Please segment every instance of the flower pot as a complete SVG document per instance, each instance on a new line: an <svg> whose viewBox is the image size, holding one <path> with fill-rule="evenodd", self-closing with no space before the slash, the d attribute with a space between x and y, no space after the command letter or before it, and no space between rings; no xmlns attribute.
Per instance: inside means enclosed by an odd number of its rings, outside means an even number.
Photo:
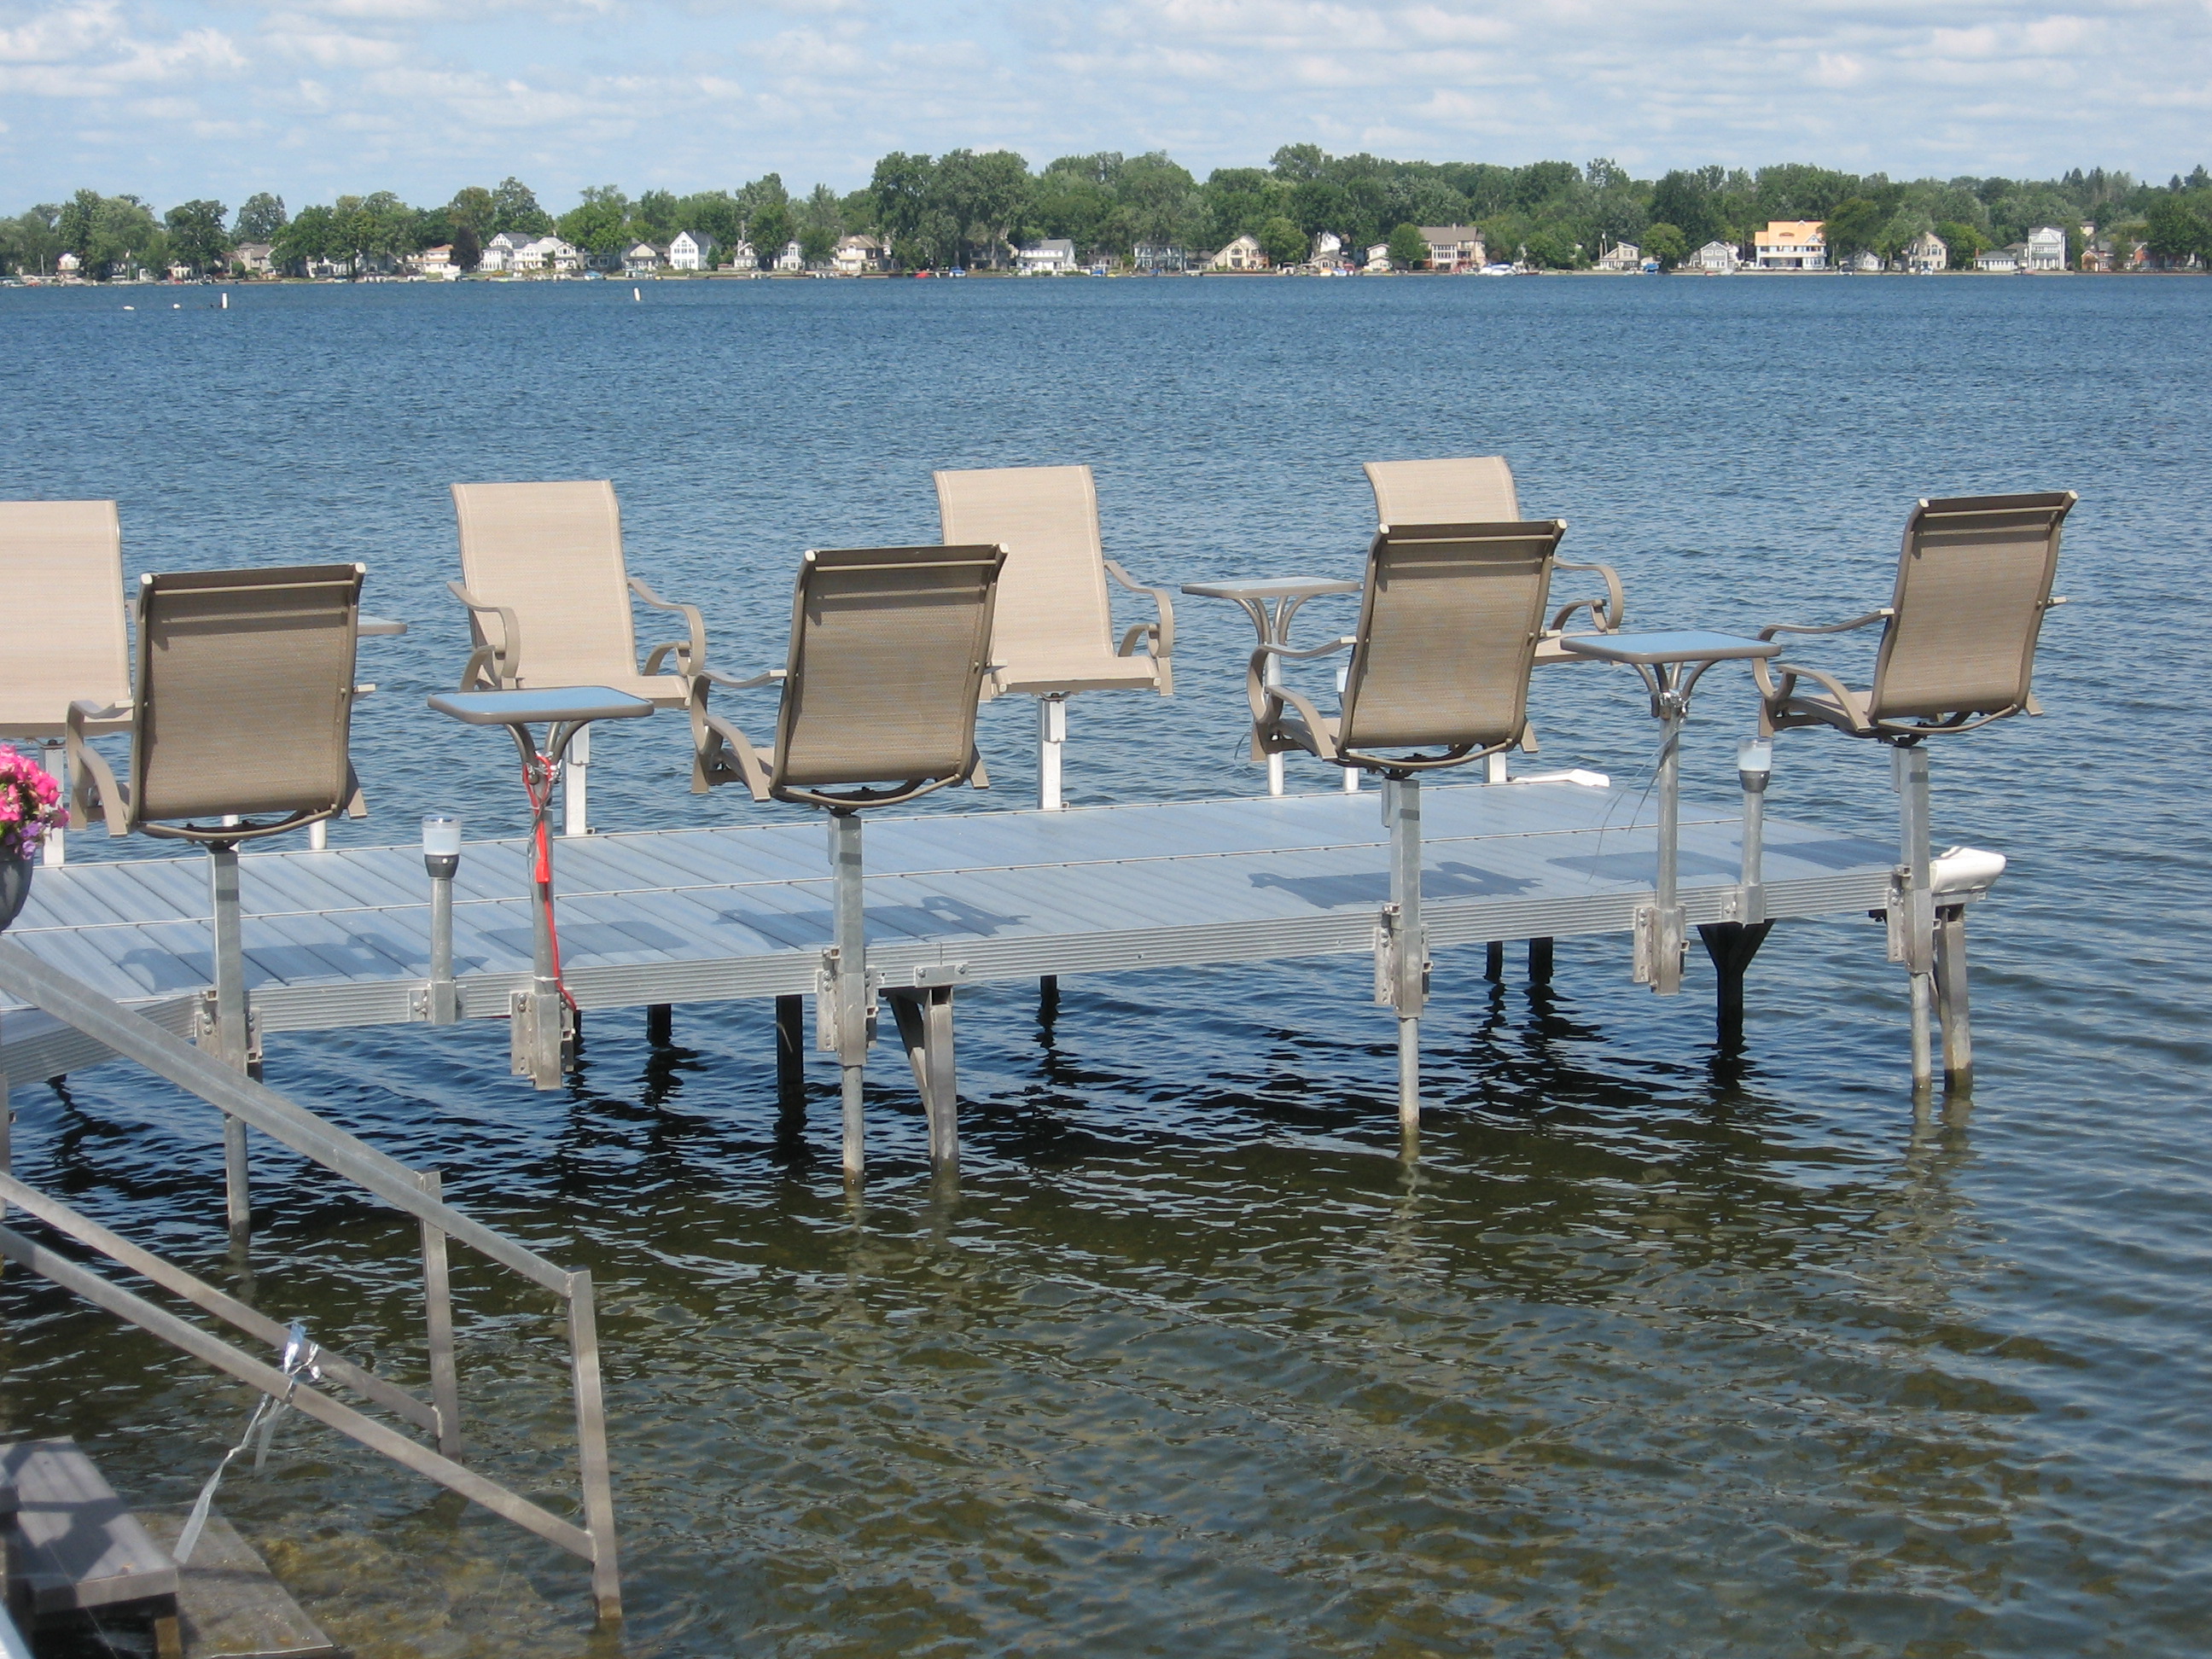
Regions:
<svg viewBox="0 0 2212 1659"><path fill-rule="evenodd" d="M34 865L29 858L16 856L0 856L0 931L3 931L15 918L27 899Z"/></svg>

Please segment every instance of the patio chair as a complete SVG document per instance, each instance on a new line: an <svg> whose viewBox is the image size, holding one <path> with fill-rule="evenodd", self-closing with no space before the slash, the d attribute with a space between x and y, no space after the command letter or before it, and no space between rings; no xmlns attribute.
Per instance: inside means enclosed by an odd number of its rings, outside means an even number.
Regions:
<svg viewBox="0 0 2212 1659"><path fill-rule="evenodd" d="M936 471L942 538L946 544L998 544L1006 550L983 697L1025 694L1039 699L1040 806L1050 811L1062 805L1061 765L1067 696L1081 691L1121 689L1173 693L1174 612L1170 591L1136 582L1117 562L1103 557L1093 477L1088 465ZM1151 597L1158 620L1131 625L1115 640L1107 577L1130 592Z"/></svg>
<svg viewBox="0 0 2212 1659"><path fill-rule="evenodd" d="M1771 625L1759 636L1838 635L1884 624L1871 683L1856 691L1825 670L1792 662L1753 663L1762 694L1761 734L1820 726L1891 746L1900 800L1902 861L1890 906L1893 959L1905 963L1911 977L1914 1082L1927 1085L1933 1078L1931 1012L1941 1000L1946 1079L1953 1087L1970 1085L1972 1064L1966 995L1962 906L1938 914L1932 889L1928 738L1970 731L2016 714L2040 714L2031 688L2035 653L2045 613L2064 601L2051 595L2064 520L2078 499L2073 492L1920 500L1909 517L1891 603L1879 611L1826 626Z"/></svg>
<svg viewBox="0 0 2212 1659"><path fill-rule="evenodd" d="M1510 464L1501 456L1419 460L1365 463L1364 467L1375 496L1378 525L1407 525L1513 522L1522 519ZM1616 570L1608 564L1556 560L1553 569L1597 574L1607 590L1604 599L1579 599L1559 609L1551 617L1535 653L1538 665L1586 660L1565 651L1559 642L1577 611L1587 611L1592 632L1619 632L1626 616L1625 591Z"/></svg>
<svg viewBox="0 0 2212 1659"><path fill-rule="evenodd" d="M1303 750L1334 764L1381 775L1383 816L1391 840L1391 896L1377 936L1376 1000L1394 1006L1399 1024L1401 1125L1410 1133L1419 1128L1418 1024L1427 994L1428 961L1420 912L1420 775L1504 753L1528 741L1528 684L1544 629L1548 586L1565 523L1553 521L1385 526L1370 544L1357 632L1313 648L1264 643L1252 653L1247 674L1256 754ZM1338 715L1326 716L1301 692L1269 678L1267 661L1314 660L1349 647L1351 651Z"/></svg>
<svg viewBox="0 0 2212 1659"><path fill-rule="evenodd" d="M690 708L696 737L707 690L692 672L705 663L708 642L698 608L667 601L626 569L616 495L608 481L453 484L465 581L447 585L469 611L472 650L460 677L459 691L602 686L644 699L661 708ZM572 836L587 831L587 732L580 735L567 763L562 830ZM640 665L631 599L684 617L688 637L653 646ZM692 789L703 793L710 781L695 769Z"/></svg>
<svg viewBox="0 0 2212 1659"><path fill-rule="evenodd" d="M905 803L954 783L987 786L974 734L1005 551L994 544L808 550L796 582L787 666L741 679L700 670L715 684L737 691L782 684L772 755L763 757L733 723L718 714L704 715L718 750L705 763L744 778L755 799L811 805L830 811L835 931L817 983L823 1047L836 1048L841 1063L844 1170L854 1180L864 1171L862 1085L871 1012L863 914L861 809ZM888 987L928 1115L932 1162L949 1170L957 1160L951 980L919 969L906 987Z"/></svg>
<svg viewBox="0 0 2212 1659"><path fill-rule="evenodd" d="M14 597L0 608L0 737L40 742L47 751L49 770L58 773L70 705L82 700L121 711L112 719L87 722L88 734L127 730L131 697L131 660L116 503L111 501L0 502L0 592ZM45 837L41 857L52 866L65 858L64 831L58 825Z"/></svg>
<svg viewBox="0 0 2212 1659"><path fill-rule="evenodd" d="M210 854L214 919L213 987L204 1002L198 1041L240 1071L252 1071L258 1052L244 982L238 846L345 814L360 818L367 811L348 753L362 566L341 564L246 570L175 573L142 576L137 606L135 700L109 706L85 699L70 704L66 722L74 828L86 829L96 807L113 837L134 833L202 843ZM241 1234L248 1221L243 1124L225 1120L229 1224ZM131 732L126 781L119 781L88 738L121 725Z"/></svg>

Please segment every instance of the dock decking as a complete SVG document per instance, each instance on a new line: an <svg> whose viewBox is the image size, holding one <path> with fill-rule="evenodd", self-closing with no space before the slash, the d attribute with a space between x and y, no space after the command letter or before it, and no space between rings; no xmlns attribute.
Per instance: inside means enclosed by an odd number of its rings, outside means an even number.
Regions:
<svg viewBox="0 0 2212 1659"><path fill-rule="evenodd" d="M871 819L866 825L868 962L889 987L923 979L967 984L1065 975L1373 951L1378 909L1389 896L1388 848L1375 793L1324 793L1038 811L947 812ZM568 985L586 1010L811 994L831 930L831 887L821 818L776 808L743 827L599 834L556 843L560 937ZM1583 775L1428 789L1421 891L1431 946L1603 933L1628 933L1656 879L1656 802ZM422 1022L429 961L429 884L416 848L249 852L242 860L246 981L262 1032ZM181 1032L212 977L210 888L204 860L181 856L42 869L9 939L85 983ZM464 1018L507 1018L512 992L529 988L532 941L520 839L471 843L455 882L454 955ZM1765 914L1783 918L1881 908L1898 857L1890 839L1768 818L1765 842ZM1738 919L1741 823L1736 809L1684 803L1680 892L1690 925ZM0 1002L0 1073L22 1082L94 1064L105 1052L43 1013Z"/></svg>

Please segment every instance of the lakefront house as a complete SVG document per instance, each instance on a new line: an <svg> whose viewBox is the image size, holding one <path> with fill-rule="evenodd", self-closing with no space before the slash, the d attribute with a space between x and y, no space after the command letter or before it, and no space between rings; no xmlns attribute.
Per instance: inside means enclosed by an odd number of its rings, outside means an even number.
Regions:
<svg viewBox="0 0 2212 1659"><path fill-rule="evenodd" d="M1486 246L1481 232L1473 226L1456 225L1442 227L1420 227L1418 233L1428 249L1427 258L1432 270L1450 271L1465 268L1480 269L1486 261Z"/></svg>
<svg viewBox="0 0 2212 1659"><path fill-rule="evenodd" d="M1754 237L1755 264L1761 270L1822 270L1827 269L1824 222L1771 222Z"/></svg>
<svg viewBox="0 0 2212 1659"><path fill-rule="evenodd" d="M1216 270L1242 272L1264 270L1269 267L1267 257L1255 237L1246 233L1238 236L1217 252L1209 263L1208 268Z"/></svg>
<svg viewBox="0 0 2212 1659"><path fill-rule="evenodd" d="M1033 245L1016 249L1017 268L1022 275L1058 275L1076 270L1079 267L1075 245L1071 239L1045 239Z"/></svg>
<svg viewBox="0 0 2212 1659"><path fill-rule="evenodd" d="M711 269L713 254L717 244L712 237L702 232L686 230L678 233L672 240L667 253L667 264L671 270L690 272L701 271Z"/></svg>

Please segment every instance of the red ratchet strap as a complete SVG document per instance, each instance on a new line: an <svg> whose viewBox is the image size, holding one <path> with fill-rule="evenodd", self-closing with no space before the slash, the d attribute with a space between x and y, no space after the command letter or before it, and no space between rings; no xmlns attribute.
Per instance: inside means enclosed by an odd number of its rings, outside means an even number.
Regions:
<svg viewBox="0 0 2212 1659"><path fill-rule="evenodd" d="M539 889L546 921L554 980L562 999L572 1012L580 1012L562 976L560 950L551 886L551 863L546 818L557 767L550 757L542 752L536 752L522 767L522 780L533 810L534 853L533 878Z"/></svg>

